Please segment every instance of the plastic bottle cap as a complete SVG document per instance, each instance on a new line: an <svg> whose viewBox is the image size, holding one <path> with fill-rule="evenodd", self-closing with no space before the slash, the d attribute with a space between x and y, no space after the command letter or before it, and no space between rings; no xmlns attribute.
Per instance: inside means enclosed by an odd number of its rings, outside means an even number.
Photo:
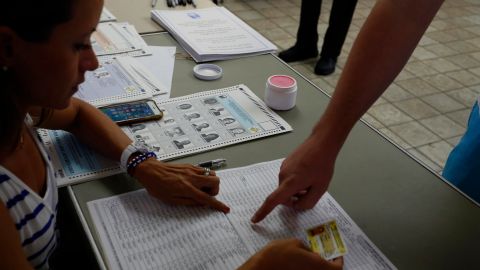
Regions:
<svg viewBox="0 0 480 270"><path fill-rule="evenodd" d="M221 67L217 65L213 64L197 64L193 69L194 74L198 79L205 80L215 80L221 77L223 73L223 71Z"/></svg>

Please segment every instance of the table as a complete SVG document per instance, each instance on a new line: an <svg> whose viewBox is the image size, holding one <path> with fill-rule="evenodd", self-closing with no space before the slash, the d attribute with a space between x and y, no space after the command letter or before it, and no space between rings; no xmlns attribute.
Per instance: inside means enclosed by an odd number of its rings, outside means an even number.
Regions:
<svg viewBox="0 0 480 270"><path fill-rule="evenodd" d="M354 128L338 158L335 172L329 191L368 236L399 269L470 269L479 267L477 257L480 253L480 246L477 242L480 238L480 207L465 197L434 172L423 166L406 153L365 123L359 122ZM171 162L192 163L222 157L227 159L229 168L285 157L310 134L311 129L326 107L329 97L310 82L272 54L217 62L224 70L224 76L216 81L199 81L193 77L192 70L195 63L189 60L176 60L172 88L172 97L180 96L203 90L215 89L243 83L262 98L266 80L271 74L286 74L296 78L298 85L297 105L292 110L278 113L293 126L293 132L236 145L179 159ZM86 205L89 201L130 191L141 188L135 181L123 174L72 186L69 189L71 197L77 205L78 212L87 230L93 232L91 239L98 244ZM175 43L167 33L144 36L148 44L169 46Z"/></svg>
<svg viewBox="0 0 480 270"><path fill-rule="evenodd" d="M151 0L138 0L134 1L128 0L105 0L105 7L114 14L119 22L128 22L134 25L140 34L159 32L165 31L162 27L152 20L150 16L150 12L152 8L151 4ZM192 5L182 6L177 6L174 8L168 8L165 0L158 0L154 9L167 9L176 10L191 9ZM211 0L196 0L197 8L203 8L216 6Z"/></svg>

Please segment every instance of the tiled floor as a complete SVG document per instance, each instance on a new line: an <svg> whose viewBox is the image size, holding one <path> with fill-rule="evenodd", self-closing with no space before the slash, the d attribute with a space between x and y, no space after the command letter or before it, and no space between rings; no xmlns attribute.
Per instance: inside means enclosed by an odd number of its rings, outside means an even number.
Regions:
<svg viewBox="0 0 480 270"><path fill-rule="evenodd" d="M443 168L448 154L464 132L471 107L480 94L480 0L446 0L405 68L394 82L363 118L373 126L434 170L440 173ZM298 25L301 0L225 0L225 6L277 45L281 51L294 44ZM359 0L350 29L334 74L327 76L317 76L312 72L317 59L293 63L293 67L326 92L332 93L351 48L353 41L376 0ZM320 37L325 33L332 0L324 0L318 28Z"/></svg>

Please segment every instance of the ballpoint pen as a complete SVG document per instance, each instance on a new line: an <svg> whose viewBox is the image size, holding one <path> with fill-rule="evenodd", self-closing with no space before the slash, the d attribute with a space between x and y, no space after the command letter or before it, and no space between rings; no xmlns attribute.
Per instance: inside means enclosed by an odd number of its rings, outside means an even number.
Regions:
<svg viewBox="0 0 480 270"><path fill-rule="evenodd" d="M156 5L157 3L157 0L152 0L151 6L152 6L153 9Z"/></svg>
<svg viewBox="0 0 480 270"><path fill-rule="evenodd" d="M211 160L198 163L197 166L206 168L215 169L219 168L226 164L226 159L213 159L215 160Z"/></svg>

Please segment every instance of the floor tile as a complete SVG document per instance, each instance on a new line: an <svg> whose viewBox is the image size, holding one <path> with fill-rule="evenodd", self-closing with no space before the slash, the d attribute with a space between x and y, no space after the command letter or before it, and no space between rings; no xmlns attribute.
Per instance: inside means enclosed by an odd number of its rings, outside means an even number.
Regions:
<svg viewBox="0 0 480 270"><path fill-rule="evenodd" d="M429 66L442 73L452 71L461 69L462 68L453 63L443 58L437 58L435 59L428 59L422 62L425 64Z"/></svg>
<svg viewBox="0 0 480 270"><path fill-rule="evenodd" d="M440 116L435 116L430 118L419 120L421 124L430 130L435 134L443 139L451 138L462 134L465 132L465 128L461 126L452 120L447 117L443 115L438 115Z"/></svg>
<svg viewBox="0 0 480 270"><path fill-rule="evenodd" d="M391 102L394 102L403 100L408 99L413 97L414 96L407 91L406 91L395 83L392 83L382 95L382 97Z"/></svg>
<svg viewBox="0 0 480 270"><path fill-rule="evenodd" d="M436 94L428 96L422 97L423 102L424 101L437 110L443 113L445 113L450 112L466 108L465 107L465 106L446 95L447 94L439 93L441 94Z"/></svg>
<svg viewBox="0 0 480 270"><path fill-rule="evenodd" d="M413 79L408 79L395 82L401 87L409 92L413 95L418 97L419 96L423 96L432 94L439 93L439 90L434 87L423 80L419 78L411 78Z"/></svg>
<svg viewBox="0 0 480 270"><path fill-rule="evenodd" d="M480 61L477 60L472 57L468 54L461 54L457 55L445 57L448 60L463 68L470 68L479 67L480 65Z"/></svg>
<svg viewBox="0 0 480 270"><path fill-rule="evenodd" d="M457 89L465 87L464 86L458 82L443 74L435 74L437 75L423 77L423 80L427 82L432 86L439 90L444 91L452 90Z"/></svg>
<svg viewBox="0 0 480 270"><path fill-rule="evenodd" d="M424 145L435 142L440 141L440 138L429 130L424 127L415 121L411 121L411 122L389 127L389 129L402 139L406 141L406 142L414 147Z"/></svg>
<svg viewBox="0 0 480 270"><path fill-rule="evenodd" d="M289 16L286 14L278 8L265 8L263 9L257 9L257 11L265 17L268 18L281 18Z"/></svg>
<svg viewBox="0 0 480 270"><path fill-rule="evenodd" d="M248 21L252 20L263 19L265 18L258 12L253 10L248 10L244 11L241 11L234 13L243 20L248 22Z"/></svg>
<svg viewBox="0 0 480 270"><path fill-rule="evenodd" d="M415 75L420 77L422 76L433 75L439 72L436 70L424 63L420 61L416 61L414 62L407 63L407 66L406 64L405 69Z"/></svg>
<svg viewBox="0 0 480 270"><path fill-rule="evenodd" d="M442 169L442 167L441 167L437 164L421 153L415 149L409 149L408 152L421 163L425 166L437 172L441 171Z"/></svg>
<svg viewBox="0 0 480 270"><path fill-rule="evenodd" d="M403 100L405 101L396 102L395 105L396 106L404 112L414 119L422 119L438 115L441 113L439 112L429 105L421 100L417 98L412 98L414 99Z"/></svg>
<svg viewBox="0 0 480 270"><path fill-rule="evenodd" d="M441 44L437 43L437 44L426 45L425 48L426 49L433 52L434 53L440 57L442 57L454 55L458 54L459 52L443 44Z"/></svg>
<svg viewBox="0 0 480 270"><path fill-rule="evenodd" d="M409 149L412 147L409 144L399 137L397 135L387 128L380 128L379 131L399 146L404 149Z"/></svg>
<svg viewBox="0 0 480 270"><path fill-rule="evenodd" d="M427 157L434 162L440 167L443 168L447 159L449 154L453 148L450 144L445 141L441 141L439 142L438 142L423 146L418 148L418 151L425 155Z"/></svg>
<svg viewBox="0 0 480 270"><path fill-rule="evenodd" d="M387 103L371 107L367 112L374 117L383 124L388 127L389 126L398 124L408 122L413 119L391 104Z"/></svg>
<svg viewBox="0 0 480 270"><path fill-rule="evenodd" d="M467 70L461 70L459 71L455 71L447 73L445 74L448 76L455 80L456 80L466 86L470 86L480 84L480 77L472 73Z"/></svg>
<svg viewBox="0 0 480 270"><path fill-rule="evenodd" d="M463 88L461 89L448 92L447 91L447 95L448 95L468 107L469 107L473 106L475 102L476 102L479 94L467 88Z"/></svg>
<svg viewBox="0 0 480 270"><path fill-rule="evenodd" d="M448 117L454 121L458 124L464 127L466 127L471 112L471 108L467 108L469 109L465 109L452 112L445 114Z"/></svg>

